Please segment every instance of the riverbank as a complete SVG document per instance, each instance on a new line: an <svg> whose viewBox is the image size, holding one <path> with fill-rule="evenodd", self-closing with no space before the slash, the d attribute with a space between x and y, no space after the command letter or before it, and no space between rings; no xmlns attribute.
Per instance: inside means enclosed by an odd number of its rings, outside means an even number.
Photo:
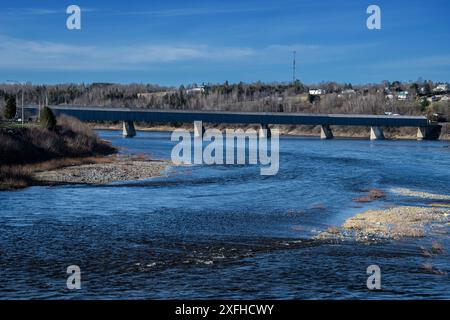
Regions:
<svg viewBox="0 0 450 320"><path fill-rule="evenodd" d="M35 125L17 126L5 126L0 129L0 190L12 190L19 189L34 185L87 184L106 184L119 181L139 180L161 175L168 166L168 162L148 160L144 157L129 156L125 157L117 155L118 149L112 146L110 142L100 139L90 127L73 118L61 117L58 121L58 126L52 131Z"/></svg>
<svg viewBox="0 0 450 320"><path fill-rule="evenodd" d="M12 126L4 122L0 127L0 190L10 190L22 188L35 184L34 176L36 172L69 166L96 163L108 161L106 157L118 151L107 141L100 139L90 127L73 118L65 117L59 117L56 127L50 130L36 124L16 125Z"/></svg>
<svg viewBox="0 0 450 320"><path fill-rule="evenodd" d="M313 126L301 125L297 126L293 125L274 125L269 128L275 128L279 130L280 135L291 136L312 136L316 137L320 136L320 126ZM370 135L370 131L368 127L350 126L332 126L333 134L336 138L347 138L368 139ZM417 128L401 127L403 128L385 128L384 130L385 138L393 140L417 140ZM154 124L135 123L136 130L145 131L155 131L170 132L180 128L188 130L192 130L192 124L183 124L179 126L174 126L163 124ZM210 124L206 124L205 129L212 128L221 130L237 128L240 128L245 130L249 128L257 129L261 128L257 125L230 125L222 124L218 125ZM96 123L91 125L91 127L96 130L122 130L122 124L102 124ZM450 140L450 123L443 123L441 133L439 140Z"/></svg>

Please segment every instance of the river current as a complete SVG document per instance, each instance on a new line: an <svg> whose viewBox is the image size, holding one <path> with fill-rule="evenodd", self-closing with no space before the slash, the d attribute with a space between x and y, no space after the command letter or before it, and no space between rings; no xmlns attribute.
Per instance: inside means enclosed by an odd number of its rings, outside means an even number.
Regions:
<svg viewBox="0 0 450 320"><path fill-rule="evenodd" d="M450 241L448 231L428 237L364 244L351 241L340 243L313 241L313 237L329 227L342 224L345 219L370 208L382 208L394 205L421 205L428 201L388 192L392 188L405 188L433 193L450 195L450 150L448 141L376 141L345 139L324 140L301 137L280 137L280 168L276 176L260 176L260 167L253 165L205 165L169 167L162 177L100 186L75 185L50 187L34 187L12 192L0 192L0 299L207 299L211 298L222 299L373 299L450 298ZM169 159L174 142L170 142L170 132L139 132L134 139L123 139L119 131L98 131L101 137L110 141L125 154L142 154L155 159ZM75 264L81 268L81 290L68 290L66 286L66 268ZM366 268L374 264L380 266L382 289L377 291L368 290ZM369 203L357 203L353 200L369 188L379 188L387 194L385 199ZM444 254L424 257L421 247L429 247L434 240L444 246ZM427 273L422 266L429 263L441 270L442 274Z"/></svg>

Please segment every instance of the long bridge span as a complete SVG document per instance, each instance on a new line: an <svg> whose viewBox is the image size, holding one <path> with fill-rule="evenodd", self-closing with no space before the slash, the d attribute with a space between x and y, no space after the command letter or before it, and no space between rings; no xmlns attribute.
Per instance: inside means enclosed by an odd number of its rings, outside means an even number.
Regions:
<svg viewBox="0 0 450 320"><path fill-rule="evenodd" d="M365 126L370 127L370 136L372 140L384 139L382 127L418 127L418 139L437 139L440 132L440 126L431 122L424 116L402 116L347 114L317 114L295 113L251 112L204 111L159 110L132 108L121 108L90 106L66 106L49 106L56 116L65 115L75 117L82 121L122 121L124 136L130 137L135 135L134 122L149 122L164 123L201 121L206 123L223 124L260 124L263 128L268 129L268 125L308 125L321 126L321 138L328 139L333 137L331 126ZM36 113L39 106L25 106L24 109L33 109Z"/></svg>

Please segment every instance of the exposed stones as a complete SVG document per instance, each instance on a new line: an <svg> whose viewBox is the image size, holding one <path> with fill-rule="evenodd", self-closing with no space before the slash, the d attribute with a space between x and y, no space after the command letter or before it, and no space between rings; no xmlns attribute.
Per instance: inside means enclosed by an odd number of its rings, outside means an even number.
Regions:
<svg viewBox="0 0 450 320"><path fill-rule="evenodd" d="M359 241L367 241L385 239L398 239L406 237L423 237L426 233L427 227L434 223L446 224L450 221L449 216L450 210L446 209L430 207L403 206L380 210L370 210L359 214L346 220L339 230L333 229L331 233L329 229L316 237L322 239L334 239L353 238Z"/></svg>
<svg viewBox="0 0 450 320"><path fill-rule="evenodd" d="M54 170L41 172L36 173L34 177L36 180L46 184L106 184L119 181L138 180L149 178L162 175L162 171L166 169L169 163L162 161L140 160L117 160L110 163L90 164L76 166L66 167Z"/></svg>

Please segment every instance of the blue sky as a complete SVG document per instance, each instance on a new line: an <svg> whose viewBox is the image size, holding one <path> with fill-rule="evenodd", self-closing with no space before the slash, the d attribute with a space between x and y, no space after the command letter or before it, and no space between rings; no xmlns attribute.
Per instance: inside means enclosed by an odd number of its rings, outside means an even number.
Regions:
<svg viewBox="0 0 450 320"><path fill-rule="evenodd" d="M450 81L450 2L446 0L398 0L394 1L378 0L305 1L301 0L178 1L83 1L79 0L25 1L2 0L0 7L0 82L12 79L37 83L85 82L156 83L164 85L176 85L192 83L254 81L277 82L290 81L292 77L292 51L297 50L297 78L306 83L329 81L360 83L377 82L384 80L415 80L420 77L437 81ZM66 9L71 3L81 7L81 30L67 30L66 25ZM382 30L370 30L366 28L367 8L371 3L381 7Z"/></svg>

